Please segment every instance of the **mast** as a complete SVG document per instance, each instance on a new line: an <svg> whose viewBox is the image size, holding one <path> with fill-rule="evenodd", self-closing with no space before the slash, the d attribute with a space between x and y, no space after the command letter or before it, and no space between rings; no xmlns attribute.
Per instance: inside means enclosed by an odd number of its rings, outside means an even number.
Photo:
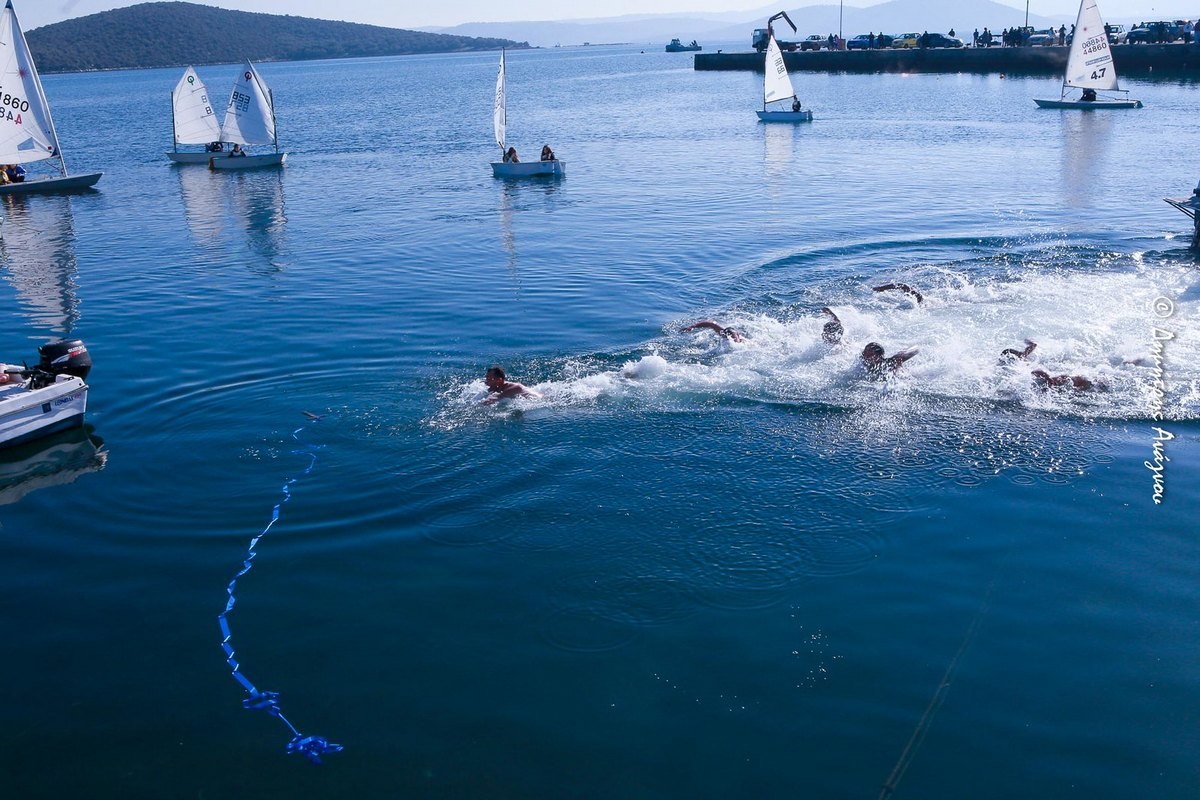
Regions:
<svg viewBox="0 0 1200 800"><path fill-rule="evenodd" d="M273 90L268 89L268 98L270 106L272 119L273 142L276 154L279 152L278 143L278 138L277 125L273 99Z"/></svg>
<svg viewBox="0 0 1200 800"><path fill-rule="evenodd" d="M175 152L178 152L178 148L177 129L175 115L175 102L174 91L171 94L172 117L173 137L173 148Z"/></svg>

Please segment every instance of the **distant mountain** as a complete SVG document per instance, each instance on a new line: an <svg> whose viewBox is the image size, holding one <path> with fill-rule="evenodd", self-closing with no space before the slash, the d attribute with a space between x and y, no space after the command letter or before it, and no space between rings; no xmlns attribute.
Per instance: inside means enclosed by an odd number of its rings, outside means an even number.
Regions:
<svg viewBox="0 0 1200 800"><path fill-rule="evenodd" d="M536 46L612 43L620 42L660 47L675 36L685 41L696 39L701 43L740 44L749 49L752 30L764 26L768 17L781 10L778 4L757 11L660 15L634 15L586 20L471 23L450 27L428 27L421 30L449 34L502 37L525 40ZM995 31L1025 24L1025 10L989 0L893 0L864 8L840 7L836 2L787 10L799 29L795 39L814 33L836 33L840 29L847 38L869 32L954 31L968 41L973 30L988 27ZM1027 22L1036 28L1071 26L1076 16L1043 16L1031 13ZM782 39L794 37L782 20L775 28ZM1133 20L1110 19L1127 24Z"/></svg>
<svg viewBox="0 0 1200 800"><path fill-rule="evenodd" d="M156 67L238 62L248 58L257 61L303 60L498 49L502 47L529 47L528 43L499 38L480 38L387 28L361 24L225 10L203 5L181 2L152 2L104 12L41 27L26 34L40 72Z"/></svg>

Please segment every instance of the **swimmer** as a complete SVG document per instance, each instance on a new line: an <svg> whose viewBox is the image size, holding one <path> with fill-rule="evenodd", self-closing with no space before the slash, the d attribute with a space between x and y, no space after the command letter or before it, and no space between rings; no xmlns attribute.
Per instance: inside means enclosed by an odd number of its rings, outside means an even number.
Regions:
<svg viewBox="0 0 1200 800"><path fill-rule="evenodd" d="M723 327L715 322L707 320L703 320L681 329L681 332L687 332L702 328L711 330L723 337L739 343L744 341L744 337L736 330L730 327Z"/></svg>
<svg viewBox="0 0 1200 800"><path fill-rule="evenodd" d="M481 402L486 405L494 404L500 400L520 396L528 396L536 399L542 396L517 382L508 381L502 367L495 365L486 370L485 382L490 395Z"/></svg>
<svg viewBox="0 0 1200 800"><path fill-rule="evenodd" d="M884 356L884 349L879 343L871 342L864 347L861 357L861 362L869 377L877 379L886 378L889 374L894 373L908 360L919 353L917 347L902 351L886 358Z"/></svg>
<svg viewBox="0 0 1200 800"><path fill-rule="evenodd" d="M1025 341L1026 346L1024 350L1019 351L1014 348L1006 348L1001 353L1002 360L1001 363L1011 359L1016 359L1025 360L1037 348L1037 343L1027 338Z"/></svg>
<svg viewBox="0 0 1200 800"><path fill-rule="evenodd" d="M918 305L923 303L923 295L918 291L909 285L902 283L891 283L875 287L871 291L880 292L891 290L897 290L905 293L915 298Z"/></svg>
<svg viewBox="0 0 1200 800"><path fill-rule="evenodd" d="M822 313L827 315L832 319L824 324L822 332L822 337L823 341L829 344L836 344L840 343L844 330L843 326L836 314L829 307L822 307Z"/></svg>
<svg viewBox="0 0 1200 800"><path fill-rule="evenodd" d="M1066 375L1052 376L1044 370L1039 369L1032 371L1035 387L1044 391L1053 388L1071 388L1077 391L1108 391L1108 386L1102 382L1094 382L1082 376L1072 376Z"/></svg>

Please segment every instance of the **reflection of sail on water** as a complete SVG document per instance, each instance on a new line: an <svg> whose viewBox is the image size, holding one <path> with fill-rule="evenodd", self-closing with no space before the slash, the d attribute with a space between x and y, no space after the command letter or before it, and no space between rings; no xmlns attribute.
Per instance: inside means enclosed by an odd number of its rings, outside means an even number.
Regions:
<svg viewBox="0 0 1200 800"><path fill-rule="evenodd" d="M9 196L4 201L7 218L4 224L4 235L0 242L0 260L6 273L5 278L14 288L22 310L34 324L62 335L71 333L80 316L76 282L77 267L74 244L73 220L69 196L40 196L36 202L28 202L20 196Z"/></svg>
<svg viewBox="0 0 1200 800"><path fill-rule="evenodd" d="M514 184L508 183L501 187L500 202L501 243L507 255L507 266L514 279L518 279L516 246L513 228L513 200L512 195Z"/></svg>
<svg viewBox="0 0 1200 800"><path fill-rule="evenodd" d="M225 226L227 211L222 197L223 187L218 185L219 179L208 170L180 169L175 171L180 182L181 196L183 200L187 226L196 244L202 247L207 247L216 244Z"/></svg>
<svg viewBox="0 0 1200 800"><path fill-rule="evenodd" d="M285 216L282 173L275 171L240 173L230 187L232 207L231 212L245 229L251 250L267 259L272 267L279 268L284 266L277 261L285 246Z"/></svg>
<svg viewBox="0 0 1200 800"><path fill-rule="evenodd" d="M277 262L285 246L285 228L286 220L281 172L241 172L232 178L205 170L177 170L188 228L196 245L202 248L226 248L229 243L224 238L232 232L245 231L246 244L251 251L265 257L273 268L281 267Z"/></svg>
<svg viewBox="0 0 1200 800"><path fill-rule="evenodd" d="M795 215L794 204L791 200L797 166L793 161L793 141L797 130L792 126L773 126L764 128L764 187L770 200L770 211L774 227L791 228L795 226Z"/></svg>
<svg viewBox="0 0 1200 800"><path fill-rule="evenodd" d="M1075 115L1063 120L1063 179L1061 184L1066 205L1072 208L1092 208L1098 202L1107 201L1111 195L1111 188L1096 181L1096 165L1107 161L1112 128L1111 115L1099 114Z"/></svg>

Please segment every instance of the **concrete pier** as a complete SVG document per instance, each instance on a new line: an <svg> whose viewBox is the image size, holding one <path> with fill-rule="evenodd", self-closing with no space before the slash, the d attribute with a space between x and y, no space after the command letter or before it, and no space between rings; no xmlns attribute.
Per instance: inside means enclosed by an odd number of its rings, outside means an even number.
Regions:
<svg viewBox="0 0 1200 800"><path fill-rule="evenodd" d="M1038 75L1062 75L1068 56L1068 47L1018 47L911 49L785 52L784 57L788 71L806 71L888 73L970 72ZM1115 68L1121 77L1145 76L1155 74L1200 74L1200 45L1173 44L1119 45L1112 47ZM741 53L697 53L694 57L694 69L698 71L748 70L762 72L764 67L764 55L752 51Z"/></svg>

